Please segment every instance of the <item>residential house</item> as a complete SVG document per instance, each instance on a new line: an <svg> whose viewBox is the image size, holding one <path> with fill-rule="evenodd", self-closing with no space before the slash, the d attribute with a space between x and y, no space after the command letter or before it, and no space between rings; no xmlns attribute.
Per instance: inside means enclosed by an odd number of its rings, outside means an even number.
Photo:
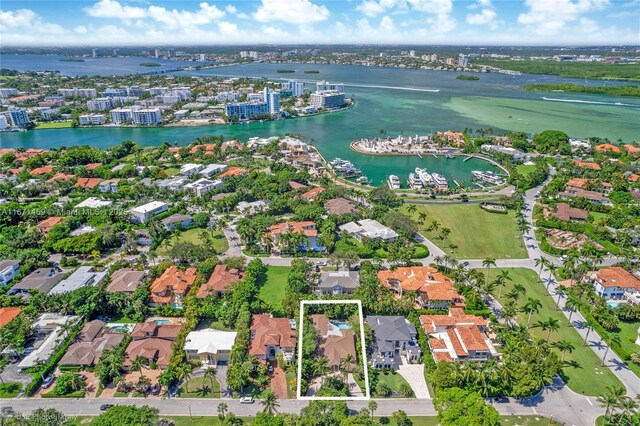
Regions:
<svg viewBox="0 0 640 426"><path fill-rule="evenodd" d="M81 266L67 278L56 285L48 294L63 294L88 286L99 286L107 275L107 271L97 272L93 266Z"/></svg>
<svg viewBox="0 0 640 426"><path fill-rule="evenodd" d="M601 170L601 168L599 164L594 162L590 162L584 161L577 159L573 159L573 164L577 166L580 169L588 169L597 171Z"/></svg>
<svg viewBox="0 0 640 426"><path fill-rule="evenodd" d="M218 176L218 178L222 179L233 176L235 177L240 176L245 176L248 172L248 170L234 166L229 168Z"/></svg>
<svg viewBox="0 0 640 426"><path fill-rule="evenodd" d="M130 368L134 361L139 356L150 362L154 362L159 368L163 369L167 367L173 353L173 343L176 339L182 327L182 324L159 324L153 321L136 324L131 333L132 340L129 344L125 352L125 358L123 364L126 368Z"/></svg>
<svg viewBox="0 0 640 426"><path fill-rule="evenodd" d="M132 269L124 268L125 269L120 269L111 274L110 278L110 282L106 289L107 292L116 293L124 293L130 295L134 293L137 288L141 285L146 274L142 271L137 271Z"/></svg>
<svg viewBox="0 0 640 426"><path fill-rule="evenodd" d="M115 193L118 192L118 186L120 179L112 179L103 181L99 184L99 188L101 192L111 192Z"/></svg>
<svg viewBox="0 0 640 426"><path fill-rule="evenodd" d="M229 361L229 357L238 332L222 331L208 328L203 330L193 331L188 334L185 340L184 349L188 360L199 360L202 365L211 365L215 366L219 363L225 363Z"/></svg>
<svg viewBox="0 0 640 426"><path fill-rule="evenodd" d="M610 200L599 192L580 189L573 189L567 188L567 190L563 192L558 193L558 198L561 199L566 200L578 198L584 198L595 204L599 204L607 206L611 206L613 205Z"/></svg>
<svg viewBox="0 0 640 426"><path fill-rule="evenodd" d="M370 361L372 366L376 368L392 368L397 369L402 362L402 356L409 363L416 363L420 361L421 353L420 347L417 343L417 332L415 326L409 321L401 316L367 316L366 322L372 330L374 338L370 349L372 353Z"/></svg>
<svg viewBox="0 0 640 426"><path fill-rule="evenodd" d="M585 280L594 286L595 293L606 299L619 300L625 298L634 303L640 295L640 279L622 267L616 266L599 269L587 276Z"/></svg>
<svg viewBox="0 0 640 426"><path fill-rule="evenodd" d="M584 221L587 219L588 213L586 210L570 207L567 203L557 203L556 208L556 212L551 214L556 218L563 221Z"/></svg>
<svg viewBox="0 0 640 426"><path fill-rule="evenodd" d="M179 270L176 265L173 265L166 269L163 274L152 283L150 287L150 300L152 306L171 304L174 308L181 308L183 299L187 294L194 282L197 276L197 270L191 267L183 271Z"/></svg>
<svg viewBox="0 0 640 426"><path fill-rule="evenodd" d="M85 189L93 189L100 185L102 179L98 178L79 178L76 182L75 187Z"/></svg>
<svg viewBox="0 0 640 426"><path fill-rule="evenodd" d="M53 166L43 166L36 168L33 169L28 173L32 176L38 176L46 174L52 173L54 169Z"/></svg>
<svg viewBox="0 0 640 426"><path fill-rule="evenodd" d="M613 189L613 185L608 182L602 182L598 183L595 179L575 178L571 178L566 184L566 191L569 192L583 190L591 190L599 192L603 195L608 196Z"/></svg>
<svg viewBox="0 0 640 426"><path fill-rule="evenodd" d="M356 212L355 206L349 201L343 198L335 198L328 201L324 204L328 214L341 216L342 215L351 214Z"/></svg>
<svg viewBox="0 0 640 426"><path fill-rule="evenodd" d="M35 289L42 293L47 294L61 281L66 274L60 269L56 267L50 268L40 268L35 270L7 291L7 295L21 294L22 295L28 295L30 289Z"/></svg>
<svg viewBox="0 0 640 426"><path fill-rule="evenodd" d="M200 286L196 298L203 299L212 294L216 294L217 297L221 297L225 293L229 291L232 286L243 278L243 273L234 268L227 270L227 265L223 264L216 265L208 281Z"/></svg>
<svg viewBox="0 0 640 426"><path fill-rule="evenodd" d="M198 144L200 145L195 145L189 150L189 154L192 155L196 154L200 152L205 155L213 155L215 150L216 144Z"/></svg>
<svg viewBox="0 0 640 426"><path fill-rule="evenodd" d="M460 132L453 132L449 130L445 132L437 131L436 136L445 141L449 144L453 146L464 146L465 142L464 138L464 134Z"/></svg>
<svg viewBox="0 0 640 426"><path fill-rule="evenodd" d="M349 236L355 238L362 242L365 238L373 240L377 240L385 242L389 242L397 240L399 236L395 231L381 224L377 221L372 219L364 219L356 222L352 222L339 226L339 230L342 232L346 232Z"/></svg>
<svg viewBox="0 0 640 426"><path fill-rule="evenodd" d="M219 173L220 173L224 172L227 168L229 166L222 164L209 164L203 169L198 173L203 176L208 178Z"/></svg>
<svg viewBox="0 0 640 426"><path fill-rule="evenodd" d="M166 189L172 191L181 191L189 181L189 177L182 175L177 175L172 177L156 181L155 184L161 189Z"/></svg>
<svg viewBox="0 0 640 426"><path fill-rule="evenodd" d="M319 295L331 295L352 294L359 284L359 273L356 271L330 271L328 272L321 272L319 282L316 289Z"/></svg>
<svg viewBox="0 0 640 426"><path fill-rule="evenodd" d="M4 307L0 309L0 328L8 324L22 312L22 307Z"/></svg>
<svg viewBox="0 0 640 426"><path fill-rule="evenodd" d="M595 145L595 150L599 152L607 152L620 153L621 151L619 147L612 144L604 143L606 144Z"/></svg>
<svg viewBox="0 0 640 426"><path fill-rule="evenodd" d="M15 276L19 272L20 264L20 260L0 260L0 285L4 286L10 283Z"/></svg>
<svg viewBox="0 0 640 426"><path fill-rule="evenodd" d="M79 316L66 316L53 313L42 313L36 320L32 326L35 334L35 340L32 345L34 349L23 358L17 366L21 370L27 369L41 363L46 363L55 350L68 335L67 324L76 324L79 320Z"/></svg>
<svg viewBox="0 0 640 426"><path fill-rule="evenodd" d="M171 231L177 228L185 228L191 226L194 222L192 216L188 215L180 214L173 214L161 220L161 221L164 226L166 230Z"/></svg>
<svg viewBox="0 0 640 426"><path fill-rule="evenodd" d="M628 155L632 157L640 157L640 147L629 144L625 144L624 147L627 151Z"/></svg>
<svg viewBox="0 0 640 426"><path fill-rule="evenodd" d="M342 366L345 359L350 355L354 361L357 359L355 345L355 336L353 332L350 328L340 327L323 314L313 314L311 318L312 323L318 334L318 345L316 351L317 357L326 357L329 365L332 371L338 371Z"/></svg>
<svg viewBox="0 0 640 426"><path fill-rule="evenodd" d="M256 314L252 316L250 332L249 354L266 361L275 361L277 353L281 353L288 364L291 364L294 358L294 352L296 348L296 340L297 334L295 321L284 318L275 318L270 314Z"/></svg>
<svg viewBox="0 0 640 426"><path fill-rule="evenodd" d="M147 222L150 218L166 211L168 211L169 206L166 202L152 201L152 202L136 207L130 210L132 217L132 221L139 223L143 223Z"/></svg>
<svg viewBox="0 0 640 426"><path fill-rule="evenodd" d="M304 236L304 239L299 248L304 251L309 248L318 249L317 240L318 232L316 228L316 223L311 221L306 221L304 222L284 222L270 226L268 230L263 236L262 245L272 245L276 251L280 251L287 246L287 239L286 235L296 234L300 234Z"/></svg>
<svg viewBox="0 0 640 426"><path fill-rule="evenodd" d="M240 213L246 216L249 216L264 212L268 209L269 205L267 201L261 200L256 201L252 202L241 201L237 204L237 208Z"/></svg>
<svg viewBox="0 0 640 426"><path fill-rule="evenodd" d="M47 184L52 184L60 181L71 180L75 178L75 175L71 174L67 174L60 172L58 172L53 176L46 181Z"/></svg>
<svg viewBox="0 0 640 426"><path fill-rule="evenodd" d="M186 176L190 176L195 174L199 172L204 169L204 165L200 164L188 163L183 165L182 165L180 169L180 174Z"/></svg>
<svg viewBox="0 0 640 426"><path fill-rule="evenodd" d="M94 320L87 323L79 333L74 342L68 349L59 363L60 366L78 366L84 368L94 366L99 360L104 351L118 346L124 339L124 334L115 329L105 327L105 322L98 320Z"/></svg>
<svg viewBox="0 0 640 426"><path fill-rule="evenodd" d="M301 195L301 197L310 202L314 201L318 196L318 195L324 191L325 191L325 188L321 187L313 187L313 188L306 192Z"/></svg>
<svg viewBox="0 0 640 426"><path fill-rule="evenodd" d="M88 197L88 198L76 205L74 208L89 208L93 209L109 206L113 203L111 201L103 200L100 199L96 197Z"/></svg>
<svg viewBox="0 0 640 426"><path fill-rule="evenodd" d="M196 196L201 197L208 192L216 189L221 187L223 183L221 180L210 180L205 178L201 178L186 185L185 184L184 189L189 190L194 192Z"/></svg>
<svg viewBox="0 0 640 426"><path fill-rule="evenodd" d="M289 181L288 183L292 190L304 189L309 188L305 185L294 181Z"/></svg>
<svg viewBox="0 0 640 426"><path fill-rule="evenodd" d="M488 334L489 330L487 321L479 316L465 314L462 308L450 308L448 315L421 315L420 320L425 332L429 338L428 342L433 357L436 362L442 361L449 362L478 361L482 362L499 356Z"/></svg>
<svg viewBox="0 0 640 426"><path fill-rule="evenodd" d="M36 224L36 227L39 232L44 234L48 233L51 228L56 225L60 224L63 220L65 218L61 217L53 216L41 221L40 222Z"/></svg>
<svg viewBox="0 0 640 426"><path fill-rule="evenodd" d="M378 276L383 286L394 292L400 298L406 291L415 292L415 302L418 307L425 309L445 309L451 306L464 306L464 301L462 296L455 290L452 280L447 277L435 268L431 267L400 267L395 270L382 270L378 272Z"/></svg>

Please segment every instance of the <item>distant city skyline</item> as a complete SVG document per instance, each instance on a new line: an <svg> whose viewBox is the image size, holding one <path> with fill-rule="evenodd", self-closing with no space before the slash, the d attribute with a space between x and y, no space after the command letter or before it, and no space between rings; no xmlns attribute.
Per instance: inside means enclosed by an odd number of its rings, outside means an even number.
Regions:
<svg viewBox="0 0 640 426"><path fill-rule="evenodd" d="M640 44L640 0L536 0L514 1L484 0L362 0L340 1L292 0L234 1L129 1L121 0L41 1L3 0L0 12L0 35L3 46L86 46L246 44L337 44L360 43L372 44L533 45L603 45Z"/></svg>

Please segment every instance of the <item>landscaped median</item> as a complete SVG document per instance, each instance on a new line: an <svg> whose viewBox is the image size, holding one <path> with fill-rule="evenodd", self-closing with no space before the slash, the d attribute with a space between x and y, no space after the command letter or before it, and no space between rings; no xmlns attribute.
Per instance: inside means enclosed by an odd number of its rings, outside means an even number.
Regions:
<svg viewBox="0 0 640 426"><path fill-rule="evenodd" d="M549 341L552 346L563 340L573 347L572 351L558 352L560 357L564 356L565 364L563 370L563 379L572 391L586 395L597 396L603 394L608 386L623 386L616 376L606 367L601 367L601 360L589 346L584 346L582 337L569 322L564 313L557 308L554 297L546 293L545 285L539 281L538 276L534 271L524 268L510 268L506 269L492 268L489 275L492 281L503 271L507 271L510 279L506 280L500 296L500 289L497 285L492 293L503 307L516 293L520 293L515 305L518 307L515 319L519 325L527 326L529 307L538 304L532 303L529 299L538 300L541 305L532 311L529 331L533 337L546 340L550 330L544 330L540 323L544 323L551 319L558 320L558 327L556 331L551 330ZM524 294L513 290L519 283L527 290Z"/></svg>

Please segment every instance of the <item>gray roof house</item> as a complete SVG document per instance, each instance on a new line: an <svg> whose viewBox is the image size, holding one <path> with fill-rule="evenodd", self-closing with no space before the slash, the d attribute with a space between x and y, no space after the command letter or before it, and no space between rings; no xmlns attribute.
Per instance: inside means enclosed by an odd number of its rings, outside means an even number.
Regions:
<svg viewBox="0 0 640 426"><path fill-rule="evenodd" d="M351 294L359 284L359 273L356 271L330 271L320 273L320 279L317 288L317 292L321 295L330 295Z"/></svg>
<svg viewBox="0 0 640 426"><path fill-rule="evenodd" d="M9 283L14 277L18 273L20 265L20 260L0 260L0 285L5 285Z"/></svg>
<svg viewBox="0 0 640 426"><path fill-rule="evenodd" d="M417 343L417 332L415 326L402 316L368 316L365 321L371 328L374 335L374 339L372 345L371 365L375 368L392 368L397 369L399 365L403 362L402 357L406 362L413 363L419 362L421 354L421 350Z"/></svg>
<svg viewBox="0 0 640 426"><path fill-rule="evenodd" d="M162 223L166 229L170 231L178 227L186 227L191 226L194 222L192 216L183 214L173 214L161 220Z"/></svg>
<svg viewBox="0 0 640 426"><path fill-rule="evenodd" d="M367 238L373 240L380 240L384 242L394 241L398 239L399 235L393 230L381 224L377 221L372 219L364 219L357 222L350 222L339 227L340 231L344 231L350 236L362 241L363 238Z"/></svg>
<svg viewBox="0 0 640 426"><path fill-rule="evenodd" d="M49 293L53 287L57 285L61 281L65 274L60 268L54 267L48 268L39 268L28 275L22 280L11 288L6 295L23 294L27 295L30 289L35 289L45 294Z"/></svg>
<svg viewBox="0 0 640 426"><path fill-rule="evenodd" d="M98 272L91 266L81 266L66 279L62 281L51 290L49 294L61 294L70 292L86 286L97 286L102 282L107 274L107 272Z"/></svg>

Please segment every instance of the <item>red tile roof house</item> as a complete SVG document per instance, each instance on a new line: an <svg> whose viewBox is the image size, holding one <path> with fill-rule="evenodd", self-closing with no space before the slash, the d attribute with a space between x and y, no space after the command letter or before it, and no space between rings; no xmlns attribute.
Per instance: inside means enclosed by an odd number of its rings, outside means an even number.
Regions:
<svg viewBox="0 0 640 426"><path fill-rule="evenodd" d="M183 271L179 270L176 265L172 265L158 278L151 284L150 289L151 294L150 297L151 306L166 305L170 304L176 308L181 308L183 298L185 297L195 281L197 276L197 270L191 267Z"/></svg>
<svg viewBox="0 0 640 426"><path fill-rule="evenodd" d="M75 342L69 347L59 364L62 366L72 366L89 367L95 365L99 360L104 350L112 348L120 344L125 336L120 332L114 329L106 328L104 322L97 320L87 322L76 338Z"/></svg>
<svg viewBox="0 0 640 426"><path fill-rule="evenodd" d="M449 315L421 315L420 320L425 332L429 338L428 343L435 361L457 362L464 361L485 361L499 356L491 340L487 334L488 330L488 324L486 320L479 316L465 314L462 308L449 308Z"/></svg>
<svg viewBox="0 0 640 426"><path fill-rule="evenodd" d="M584 221L587 219L588 213L586 210L579 209L570 207L567 203L558 203L556 207L557 210L556 213L552 213L552 217L553 216L560 220L565 221Z"/></svg>
<svg viewBox="0 0 640 426"><path fill-rule="evenodd" d="M602 182L598 183L596 180L592 179L576 178L571 178L566 184L566 191L568 192L580 190L592 190L601 193L606 196L613 190L613 185L608 182Z"/></svg>
<svg viewBox="0 0 640 426"><path fill-rule="evenodd" d="M314 327L318 333L318 346L315 354L320 357L326 357L329 365L333 371L338 371L344 359L350 354L353 359L357 359L355 344L355 337L352 329L341 329L337 327L323 314L310 315Z"/></svg>
<svg viewBox="0 0 640 426"><path fill-rule="evenodd" d="M394 292L398 297L402 296L403 292L410 291L416 293L415 302L418 308L431 309L445 309L451 306L463 307L465 305L463 297L456 291L451 280L436 269L431 267L399 267L395 271L389 270L385 270L378 272L378 276L383 286Z"/></svg>
<svg viewBox="0 0 640 426"><path fill-rule="evenodd" d="M86 189L92 189L96 188L100 184L102 180L99 178L78 178L78 179L75 185L76 187Z"/></svg>
<svg viewBox="0 0 640 426"><path fill-rule="evenodd" d="M29 172L31 176L37 176L45 174L52 173L53 171L53 167L51 166L45 166L41 167L35 168Z"/></svg>
<svg viewBox="0 0 640 426"><path fill-rule="evenodd" d="M287 237L284 235L297 234L302 234L305 238L307 240L301 243L300 250L304 250L317 247L317 240L318 232L316 228L316 223L311 221L307 221L303 222L288 222L272 225L267 232L263 235L262 242L263 246L271 245L276 252L280 252L287 247Z"/></svg>
<svg viewBox="0 0 640 426"><path fill-rule="evenodd" d="M148 361L154 361L159 368L163 369L167 367L173 352L173 343L176 339L183 325L165 324L159 324L150 320L149 322L139 323L133 329L131 335L132 340L125 351L124 367L130 368L136 358L140 356L144 358Z"/></svg>
<svg viewBox="0 0 640 426"><path fill-rule="evenodd" d="M43 233L47 233L54 226L59 224L63 221L64 217L59 217L53 216L39 222L39 223L35 225L39 232Z"/></svg>
<svg viewBox="0 0 640 426"><path fill-rule="evenodd" d="M627 151L629 156L636 157L640 157L640 147L635 146L630 144L625 144L624 147Z"/></svg>
<svg viewBox="0 0 640 426"><path fill-rule="evenodd" d="M145 272L125 268L115 271L110 277L110 282L106 290L107 292L118 293L133 294L137 288L141 285L145 276Z"/></svg>
<svg viewBox="0 0 640 426"><path fill-rule="evenodd" d="M597 171L602 169L598 163L581 161L582 160L573 159L573 164L582 169L587 169L595 170Z"/></svg>
<svg viewBox="0 0 640 426"><path fill-rule="evenodd" d="M222 264L216 265L208 281L200 286L196 298L203 299L212 294L214 294L218 297L220 297L231 289L233 285L243 278L244 274L237 269L234 268L227 271L227 265Z"/></svg>
<svg viewBox="0 0 640 426"><path fill-rule="evenodd" d="M250 330L250 335L249 354L253 355L257 358L267 361L275 361L277 353L282 353L288 364L292 364L296 347L296 339L297 333L294 321L286 318L275 318L270 314L257 314L252 316L252 322Z"/></svg>
<svg viewBox="0 0 640 426"><path fill-rule="evenodd" d="M302 197L308 201L314 201L321 192L325 191L325 188L321 187L315 187L310 190L302 194L301 197Z"/></svg>
<svg viewBox="0 0 640 426"><path fill-rule="evenodd" d="M631 301L637 300L640 293L640 280L630 272L621 267L613 267L603 268L590 274L587 278L587 282L591 283L594 287L596 294L607 299L624 299L626 296Z"/></svg>

